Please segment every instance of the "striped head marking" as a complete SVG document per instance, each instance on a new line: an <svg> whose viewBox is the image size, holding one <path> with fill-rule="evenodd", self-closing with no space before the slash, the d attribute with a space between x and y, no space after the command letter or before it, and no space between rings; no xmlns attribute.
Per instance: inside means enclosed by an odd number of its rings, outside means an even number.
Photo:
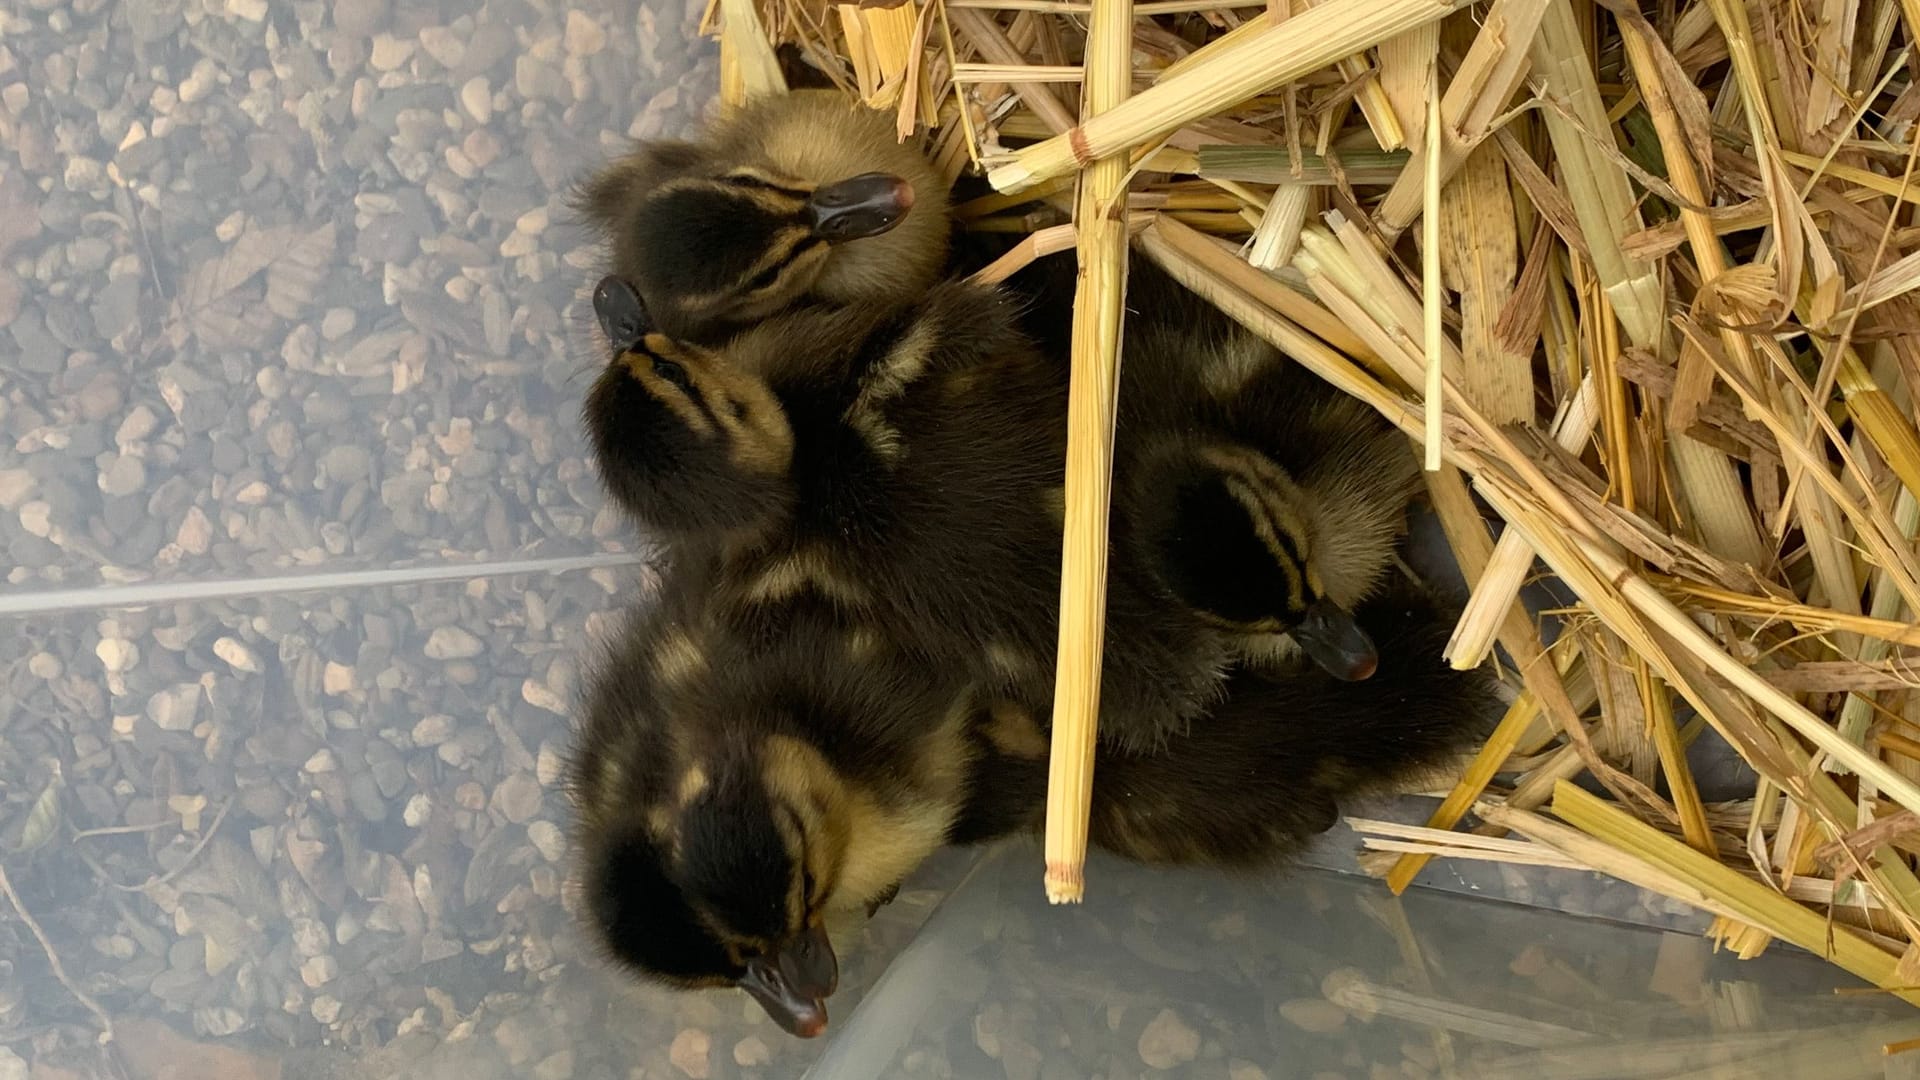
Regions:
<svg viewBox="0 0 1920 1080"><path fill-rule="evenodd" d="M1164 520L1153 526L1156 566L1172 592L1200 616L1237 632L1259 634L1288 633L1309 657L1330 674L1347 681L1368 678L1379 662L1373 643L1346 607L1330 596L1323 561L1327 555L1303 490L1277 463L1246 447L1213 445L1193 455L1175 454L1159 464L1157 474L1171 489Z"/></svg>
<svg viewBox="0 0 1920 1080"><path fill-rule="evenodd" d="M1329 596L1315 534L1301 489L1279 466L1263 456L1241 448L1212 448L1204 453L1230 497L1240 505L1255 536L1267 552L1272 578L1284 588L1269 590L1272 595L1285 597L1274 618L1260 629L1286 629L1304 652L1327 672L1342 680L1355 681L1370 677L1379 661L1372 639L1356 623L1351 612Z"/></svg>
<svg viewBox="0 0 1920 1080"><path fill-rule="evenodd" d="M913 189L905 179L873 172L819 186L752 167L736 167L715 175L679 177L652 191L632 218L630 241L645 257L642 280L634 282L671 326L745 321L774 312L805 293L818 279L835 245L888 232L903 219L913 203Z"/></svg>
<svg viewBox="0 0 1920 1080"><path fill-rule="evenodd" d="M726 530L760 526L789 505L793 433L782 404L764 380L731 364L723 353L673 339L652 329L633 289L611 277L596 290L594 307L615 352L587 397L583 418L603 481L615 502L647 526L669 530Z"/></svg>
<svg viewBox="0 0 1920 1080"><path fill-rule="evenodd" d="M791 461L793 436L782 407L765 382L756 376L734 369L720 353L673 341L660 334L646 334L623 353L614 362L654 401L665 408L690 434L703 441L719 443L733 468L752 473L783 474Z"/></svg>

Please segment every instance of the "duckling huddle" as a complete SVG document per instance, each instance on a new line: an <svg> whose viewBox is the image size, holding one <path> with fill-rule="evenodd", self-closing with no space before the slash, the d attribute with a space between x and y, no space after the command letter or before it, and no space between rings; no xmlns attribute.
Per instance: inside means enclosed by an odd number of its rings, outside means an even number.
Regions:
<svg viewBox="0 0 1920 1080"><path fill-rule="evenodd" d="M798 91L741 108L693 141L644 144L585 183L578 206L612 255L591 303L607 352L582 414L607 494L660 549L661 584L603 655L586 694L573 772L584 921L610 958L641 977L684 988L739 986L794 1035L820 1034L838 977L827 917L875 910L933 850L1036 830L1043 815L1059 587L1068 362L1033 325L1068 309L962 280L949 260L948 191L917 150L896 140L892 120L824 91ZM1419 473L1402 435L1141 262L1133 267L1119 410L1092 843L1139 862L1263 869L1282 863L1337 820L1342 805L1470 744L1498 708L1492 681L1440 662L1452 612L1391 570Z"/></svg>

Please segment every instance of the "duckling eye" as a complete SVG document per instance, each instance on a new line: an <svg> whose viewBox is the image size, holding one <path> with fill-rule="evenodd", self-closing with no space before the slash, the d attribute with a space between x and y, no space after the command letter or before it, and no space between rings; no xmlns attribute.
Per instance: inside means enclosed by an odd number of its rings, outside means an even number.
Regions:
<svg viewBox="0 0 1920 1080"><path fill-rule="evenodd" d="M816 880L811 870L803 870L803 900L810 904L814 899L816 888Z"/></svg>
<svg viewBox="0 0 1920 1080"><path fill-rule="evenodd" d="M720 177L719 181L728 185L746 188L772 189L775 187L766 181L750 175L738 174L731 174Z"/></svg>
<svg viewBox="0 0 1920 1080"><path fill-rule="evenodd" d="M669 383L683 390L690 389L690 380L684 367L680 363L655 357L652 361L653 372L658 376Z"/></svg>

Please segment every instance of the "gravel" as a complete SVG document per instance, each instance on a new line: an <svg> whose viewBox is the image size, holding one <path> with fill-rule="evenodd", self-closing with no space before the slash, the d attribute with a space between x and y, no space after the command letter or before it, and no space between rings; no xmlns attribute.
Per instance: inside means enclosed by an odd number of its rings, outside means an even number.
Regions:
<svg viewBox="0 0 1920 1080"><path fill-rule="evenodd" d="M564 6L521 2L32 0L0 13L0 597L145 582L196 589L269 575L621 552L633 540L600 500L575 423L591 316L581 303L594 253L564 206L569 187L634 133L676 131L694 122L717 81L715 49L689 39L704 0ZM590 630L641 590L635 571L602 570L0 617L0 865L73 984L62 987L40 942L0 900L0 1077L217 1076L227 1080L689 1076L696 1045L714 1077L791 1077L819 1050L784 1036L738 993L680 994L637 988L591 956L568 914L563 749ZM851 933L847 1002L930 906L924 896Z"/></svg>
<svg viewBox="0 0 1920 1080"><path fill-rule="evenodd" d="M680 0L645 8L626 0L577 9L504 0L483 5L356 0L322 3L38 0L0 15L0 281L0 588L26 590L149 581L201 581L297 571L572 555L618 547L628 539L592 484L575 421L588 315L577 302L593 253L564 206L569 187L637 130L678 131L695 121L717 81L715 49L689 34L705 3Z"/></svg>

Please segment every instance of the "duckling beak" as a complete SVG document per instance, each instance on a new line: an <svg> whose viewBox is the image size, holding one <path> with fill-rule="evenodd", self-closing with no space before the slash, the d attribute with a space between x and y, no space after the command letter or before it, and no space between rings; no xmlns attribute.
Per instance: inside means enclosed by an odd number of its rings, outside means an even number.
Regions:
<svg viewBox="0 0 1920 1080"><path fill-rule="evenodd" d="M808 201L807 210L815 236L832 244L879 235L891 229L902 220L915 201L911 183L901 178L883 173L868 173L817 188Z"/></svg>
<svg viewBox="0 0 1920 1080"><path fill-rule="evenodd" d="M827 1028L828 1016L824 1000L837 988L837 959L823 927L813 926L791 939L770 958L757 958L748 962L746 974L738 983L787 1032L803 1038L817 1037Z"/></svg>
<svg viewBox="0 0 1920 1080"><path fill-rule="evenodd" d="M1310 606L1303 621L1293 630L1292 635L1303 651L1329 674L1344 681L1359 681L1370 677L1378 667L1378 656L1374 643L1354 620L1352 614L1323 598Z"/></svg>

